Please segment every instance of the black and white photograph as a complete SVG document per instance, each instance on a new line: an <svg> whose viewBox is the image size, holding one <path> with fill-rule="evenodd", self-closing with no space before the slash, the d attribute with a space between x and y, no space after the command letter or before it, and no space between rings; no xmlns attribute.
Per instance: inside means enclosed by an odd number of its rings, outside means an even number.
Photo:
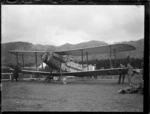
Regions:
<svg viewBox="0 0 150 114"><path fill-rule="evenodd" d="M144 60L144 10L144 5L34 5L27 5L1 5L1 112L10 111L22 111L65 112L136 112L144 112L144 80L143 76Z"/></svg>

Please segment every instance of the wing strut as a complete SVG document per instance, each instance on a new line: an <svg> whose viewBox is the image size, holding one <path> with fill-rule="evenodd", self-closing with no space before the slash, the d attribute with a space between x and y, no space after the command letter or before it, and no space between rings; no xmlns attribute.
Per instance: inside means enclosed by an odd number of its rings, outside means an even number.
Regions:
<svg viewBox="0 0 150 114"><path fill-rule="evenodd" d="M62 63L62 59L61 57L60 64L60 80L62 77L62 71L61 67Z"/></svg>
<svg viewBox="0 0 150 114"><path fill-rule="evenodd" d="M35 57L36 69L37 71L37 53L35 51Z"/></svg>
<svg viewBox="0 0 150 114"><path fill-rule="evenodd" d="M110 48L110 68L112 68L112 64L111 57L111 46L109 46Z"/></svg>
<svg viewBox="0 0 150 114"><path fill-rule="evenodd" d="M88 52L86 52L87 62L87 69L89 72L88 60Z"/></svg>
<svg viewBox="0 0 150 114"><path fill-rule="evenodd" d="M116 67L116 49L114 49L114 53L115 63L115 69Z"/></svg>
<svg viewBox="0 0 150 114"><path fill-rule="evenodd" d="M16 51L16 61L18 65L18 53Z"/></svg>
<svg viewBox="0 0 150 114"><path fill-rule="evenodd" d="M67 62L70 61L70 67L71 65L71 61L69 60L69 56L68 54L67 61ZM70 68L69 66L69 70L70 72Z"/></svg>
<svg viewBox="0 0 150 114"><path fill-rule="evenodd" d="M23 68L24 66L24 55L22 53L22 58Z"/></svg>
<svg viewBox="0 0 150 114"><path fill-rule="evenodd" d="M42 55L41 53L41 57L42 65L42 71L43 69L43 63L42 59Z"/></svg>
<svg viewBox="0 0 150 114"><path fill-rule="evenodd" d="M83 50L81 50L82 58L82 71L83 69Z"/></svg>

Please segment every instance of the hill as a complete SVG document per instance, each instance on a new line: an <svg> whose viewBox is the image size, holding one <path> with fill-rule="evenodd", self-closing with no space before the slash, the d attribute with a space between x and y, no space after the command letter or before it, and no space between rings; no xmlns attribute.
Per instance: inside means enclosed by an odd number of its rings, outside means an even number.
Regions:
<svg viewBox="0 0 150 114"><path fill-rule="evenodd" d="M67 50L72 49L83 48L95 46L99 46L108 45L107 43L99 41L92 40L92 41L80 43L78 44L69 44L69 43L59 46L47 45L43 45L37 44L35 45L31 43L25 42L17 42L3 43L1 49L1 55L2 53L1 60L2 64L7 64L11 63L15 64L16 62L16 57L8 52L8 50L39 50L50 51ZM121 43L128 44L132 45L136 47L136 49L135 51L127 52L117 53L117 57L122 58L129 56L135 58L143 58L144 46L144 39L141 39L137 41L122 42L118 42ZM96 55L93 55L88 58L91 59L95 59L93 58L101 59L105 59L109 58L109 54L101 54ZM34 57L35 56L31 57L26 56L25 58L25 62L30 63L34 63ZM19 57L19 61L21 64L21 59L23 58ZM38 61L42 60L40 59L42 58L38 57ZM81 59L80 57L79 59Z"/></svg>
<svg viewBox="0 0 150 114"><path fill-rule="evenodd" d="M83 48L95 46L99 46L108 45L107 43L101 41L97 41L93 40L92 41L79 43L77 44L71 44L67 43L58 47L57 50L65 50L74 49Z"/></svg>

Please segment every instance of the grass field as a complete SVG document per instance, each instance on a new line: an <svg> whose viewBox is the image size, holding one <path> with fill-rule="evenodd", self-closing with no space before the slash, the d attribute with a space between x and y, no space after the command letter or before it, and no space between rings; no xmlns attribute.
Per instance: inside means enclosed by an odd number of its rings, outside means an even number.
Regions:
<svg viewBox="0 0 150 114"><path fill-rule="evenodd" d="M100 78L97 80L93 79L85 80L78 79L74 80L75 79L70 79L66 85L62 85L62 82L59 81L50 83L46 83L42 81L26 81L20 80L19 82L15 82L7 81L2 82L2 111L106 111L113 112L111 111L120 112L142 112L143 110L143 95L137 94L118 94L117 92L118 90L128 86L127 80L125 80L125 84L117 84L118 79L100 79Z"/></svg>

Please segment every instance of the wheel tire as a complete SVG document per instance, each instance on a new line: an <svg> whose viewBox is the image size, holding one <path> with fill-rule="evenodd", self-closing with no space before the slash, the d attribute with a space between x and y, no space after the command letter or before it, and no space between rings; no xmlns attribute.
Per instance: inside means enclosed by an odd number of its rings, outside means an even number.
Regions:
<svg viewBox="0 0 150 114"><path fill-rule="evenodd" d="M97 76L94 76L95 79L97 79Z"/></svg>
<svg viewBox="0 0 150 114"><path fill-rule="evenodd" d="M66 76L63 76L62 79L62 81L64 85L67 84L67 80Z"/></svg>

